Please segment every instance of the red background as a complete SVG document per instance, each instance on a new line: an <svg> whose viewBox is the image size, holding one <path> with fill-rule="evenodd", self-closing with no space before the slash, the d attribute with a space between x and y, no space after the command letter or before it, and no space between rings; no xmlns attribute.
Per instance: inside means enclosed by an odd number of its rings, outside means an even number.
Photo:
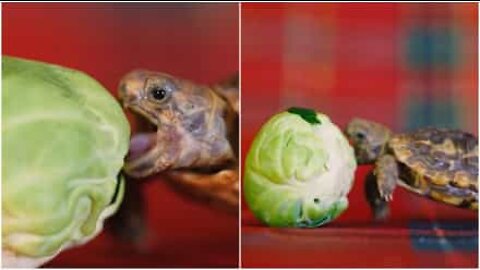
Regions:
<svg viewBox="0 0 480 270"><path fill-rule="evenodd" d="M201 83L212 83L227 77L238 70L238 4L232 4L79 4L10 4L2 4L2 28L3 54L45 61L81 70L93 76L115 95L118 82L122 75L135 68L145 68L165 72ZM147 199L147 213L148 225L153 231L150 249L140 254L128 246L118 242L105 232L86 245L66 251L52 261L46 266L55 267L202 267L229 266L234 267L238 265L238 216L225 214L205 207L175 193L160 179L144 184L144 194Z"/></svg>
<svg viewBox="0 0 480 270"><path fill-rule="evenodd" d="M343 128L352 117L362 117L384 123L394 130L405 130L420 124L443 125L460 128L478 135L478 49L477 4L368 4L364 3L281 4L264 4L244 3L242 10L242 157L246 154L255 135L263 123L272 115L292 106L310 107L329 115L332 120ZM385 224L374 224L363 191L363 179L371 166L360 166L356 174L355 184L349 195L350 207L337 220L325 227L309 230L281 229L266 228L255 219L244 202L242 206L242 266L247 267L476 267L478 263L478 240L473 250L452 252L429 250L416 250L412 245L413 221L423 222L433 227L445 223L477 225L478 216L475 212L455 208L419 197L400 189L396 189L391 207L391 218ZM441 48L443 55L453 53L455 64L448 67L441 55L433 55L431 64L423 69L408 63L406 48L412 31L425 28L444 34L455 33L455 53ZM431 229L421 233L439 238L457 232ZM478 229L462 231L471 236L470 240L477 239ZM418 107L440 108L423 112ZM416 108L409 104L421 104ZM422 124L418 119L426 119Z"/></svg>

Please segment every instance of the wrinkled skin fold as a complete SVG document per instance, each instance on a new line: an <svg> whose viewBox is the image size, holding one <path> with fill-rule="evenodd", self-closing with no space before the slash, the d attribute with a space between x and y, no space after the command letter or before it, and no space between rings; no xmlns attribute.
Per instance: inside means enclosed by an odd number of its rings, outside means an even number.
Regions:
<svg viewBox="0 0 480 270"><path fill-rule="evenodd" d="M394 134L384 125L364 119L355 118L346 126L346 135L354 145L357 162L364 164L374 164L374 169L367 177L365 183L365 194L376 220L386 220L389 215L389 203L393 198L393 193L397 186L414 193L436 201L462 208L478 211L478 140L476 136L462 130L441 128L427 127L408 132Z"/></svg>
<svg viewBox="0 0 480 270"><path fill-rule="evenodd" d="M120 97L125 108L137 113L154 126L156 130L149 132L150 139L142 149L138 150L136 135L134 135L130 145L131 151L137 151L136 155L127 157L125 168L125 172L132 177L139 178L168 170L183 169L201 169L221 166L236 161L235 153L228 138L231 123L235 114L228 101L211 88L197 85L185 80L178 79L170 75L142 70L137 70L125 75L120 84Z"/></svg>
<svg viewBox="0 0 480 270"><path fill-rule="evenodd" d="M119 95L125 110L134 113L135 120L131 122L137 127L130 144L130 151L127 157L124 169L130 185L141 185L141 180L156 174L163 180L165 180L182 195L230 213L237 213L238 209L238 82L238 75L215 86L204 86L163 73L144 70L134 70L123 77L119 85ZM135 194L128 194L125 205L112 223L112 230L125 239L141 246L147 234L143 216L144 208L140 186L126 190Z"/></svg>

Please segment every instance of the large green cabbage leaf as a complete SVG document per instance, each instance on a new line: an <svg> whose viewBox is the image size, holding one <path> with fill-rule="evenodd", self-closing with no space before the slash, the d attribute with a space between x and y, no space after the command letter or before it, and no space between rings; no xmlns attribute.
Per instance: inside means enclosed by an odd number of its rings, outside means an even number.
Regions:
<svg viewBox="0 0 480 270"><path fill-rule="evenodd" d="M104 219L115 212L123 196L123 180L117 180L117 176L123 165L123 159L128 149L130 130L127 120L118 103L96 80L81 72L55 65L9 57L2 57L2 245L4 265L37 264L48 259L67 247L83 243L93 237L101 230Z"/></svg>

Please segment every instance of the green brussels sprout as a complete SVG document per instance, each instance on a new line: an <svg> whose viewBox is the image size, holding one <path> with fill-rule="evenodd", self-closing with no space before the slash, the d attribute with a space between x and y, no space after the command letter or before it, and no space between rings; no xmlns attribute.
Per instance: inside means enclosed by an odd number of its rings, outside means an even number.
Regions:
<svg viewBox="0 0 480 270"><path fill-rule="evenodd" d="M279 113L273 117L264 125L256 136L248 153L245 165L244 186L244 193L247 204L257 218L269 226L284 227L317 227L336 219L348 206L347 195L353 184L356 163L353 149L337 126L331 122L327 116L308 109L292 108L285 112Z"/></svg>
<svg viewBox="0 0 480 270"><path fill-rule="evenodd" d="M99 233L105 219L114 213L122 200L124 188L123 179L117 179L128 149L130 132L129 124L119 104L99 83L84 73L58 66L10 57L2 57L2 253L3 265L9 267L16 266L31 267L39 266L66 248L84 243Z"/></svg>

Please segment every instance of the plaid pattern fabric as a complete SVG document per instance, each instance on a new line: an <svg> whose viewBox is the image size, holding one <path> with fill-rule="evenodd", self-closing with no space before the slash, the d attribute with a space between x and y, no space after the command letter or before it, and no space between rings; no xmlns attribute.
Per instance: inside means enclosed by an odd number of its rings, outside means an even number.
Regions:
<svg viewBox="0 0 480 270"><path fill-rule="evenodd" d="M401 189L396 189L391 206L391 215L388 221L380 223L374 222L363 195L363 179L371 168L365 166L359 168L356 174L356 183L349 195L349 209L336 220L322 227L313 229L288 229L270 228L260 224L245 207L242 213L242 267L313 267L317 268L330 267L352 268L361 267L426 267L430 268L451 267L462 267L474 268L478 266L478 216L471 211L458 209L420 197Z"/></svg>
<svg viewBox="0 0 480 270"><path fill-rule="evenodd" d="M463 129L476 134L478 127L477 4L388 3L254 4L242 4L242 154L245 155L257 131L270 116L291 106L310 107L329 115L333 121L342 126L354 117L361 117L384 123L397 132L431 125ZM370 210L364 198L363 185L364 177L371 167L362 165L357 172L355 186L349 195L350 207L338 220L327 227L305 231L269 229L260 225L243 204L243 266L377 267L477 267L478 245L477 213L448 206L415 195L397 188L391 207L391 219L380 227L372 222Z"/></svg>
<svg viewBox="0 0 480 270"><path fill-rule="evenodd" d="M468 225L457 230L434 228L439 224L444 225L445 223L410 222L402 224L375 226L368 224L360 224L345 226L335 223L323 228L310 230L300 229L275 229L253 225L245 226L242 230L242 267L295 267L336 268L334 267L350 268L363 267L361 268L414 267L442 268L446 267L471 268L476 267L478 260L478 235L475 230L471 230L471 222L459 223ZM427 227L421 229L414 227L420 224Z"/></svg>
<svg viewBox="0 0 480 270"><path fill-rule="evenodd" d="M242 62L243 124L254 129L253 134L267 116L293 104L315 108L328 114L340 125L346 124L352 117L359 116L385 123L397 131L429 125L461 128L477 134L477 80L477 4L365 4L242 4Z"/></svg>

